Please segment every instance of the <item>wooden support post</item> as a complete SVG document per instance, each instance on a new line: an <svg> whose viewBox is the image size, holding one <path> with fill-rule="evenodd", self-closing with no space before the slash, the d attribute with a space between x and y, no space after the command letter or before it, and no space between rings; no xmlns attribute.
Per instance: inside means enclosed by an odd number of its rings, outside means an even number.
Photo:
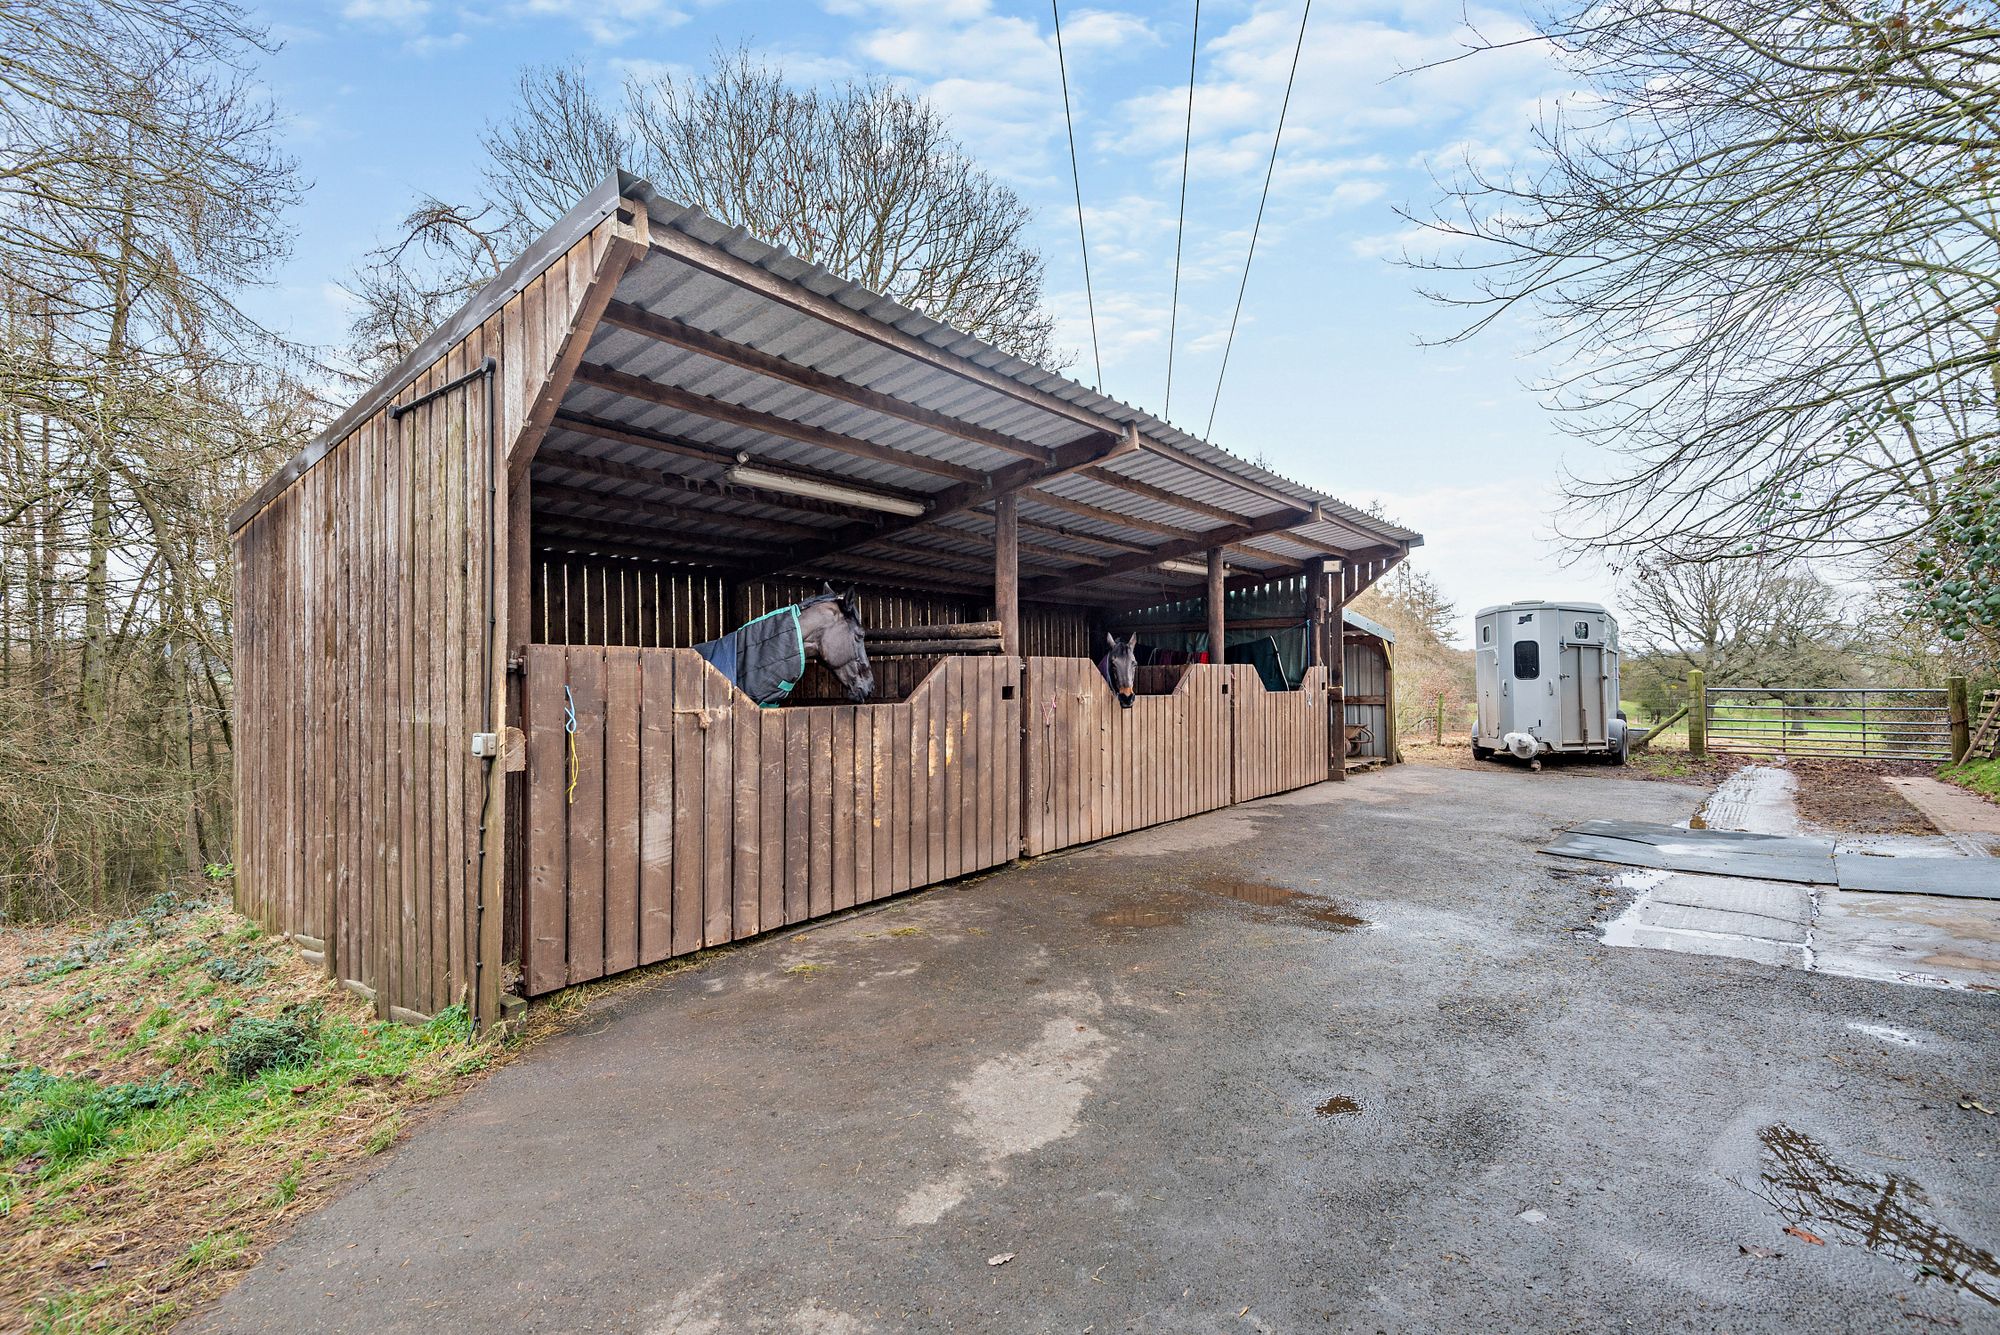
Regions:
<svg viewBox="0 0 2000 1335"><path fill-rule="evenodd" d="M519 655L525 646L538 640L532 616L532 592L537 558L533 546L532 483L528 459L524 459L509 469L506 523L507 527L506 568L508 648L510 654Z"/></svg>
<svg viewBox="0 0 2000 1335"><path fill-rule="evenodd" d="M1954 675L1947 679L1946 687L1951 756L1953 763L1962 763L1970 752L1970 724L1966 677Z"/></svg>
<svg viewBox="0 0 2000 1335"><path fill-rule="evenodd" d="M1442 747L1444 730L1445 695L1441 692L1436 695L1435 708L1435 734L1434 741L1437 746Z"/></svg>
<svg viewBox="0 0 2000 1335"><path fill-rule="evenodd" d="M1209 549L1206 596L1206 615L1210 662L1219 665L1226 662L1226 568L1223 548L1218 547Z"/></svg>
<svg viewBox="0 0 2000 1335"><path fill-rule="evenodd" d="M1338 558L1316 559L1309 583L1309 637L1315 661L1325 666L1328 687L1327 710L1327 735L1329 778L1337 781L1346 779L1346 744L1343 665L1344 661L1342 611L1347 574Z"/></svg>
<svg viewBox="0 0 2000 1335"><path fill-rule="evenodd" d="M1700 670L1691 670L1688 675L1688 705L1687 726L1689 754L1696 757L1705 757L1707 753L1707 742L1706 729L1707 715L1704 688L1704 673Z"/></svg>
<svg viewBox="0 0 2000 1335"><path fill-rule="evenodd" d="M1002 654L1018 655L1020 651L1019 584L1019 529L1017 493L1009 491L995 498L993 508L995 527L994 560L994 619L1000 623Z"/></svg>
<svg viewBox="0 0 2000 1335"><path fill-rule="evenodd" d="M1384 668L1383 696L1385 708L1385 765L1402 764L1395 678L1395 654L1394 645L1385 640L1383 644Z"/></svg>

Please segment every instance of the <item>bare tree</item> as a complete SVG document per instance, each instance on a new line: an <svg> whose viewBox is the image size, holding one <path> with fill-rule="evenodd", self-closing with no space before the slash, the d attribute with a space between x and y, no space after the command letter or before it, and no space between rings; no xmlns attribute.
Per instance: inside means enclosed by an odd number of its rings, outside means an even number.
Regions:
<svg viewBox="0 0 2000 1335"><path fill-rule="evenodd" d="M1773 558L1750 557L1706 562L1642 562L1629 574L1622 600L1621 640L1628 657L1649 660L1657 667L1702 670L1710 685L1826 686L1846 683L1857 667L1850 617L1835 589L1799 563Z"/></svg>
<svg viewBox="0 0 2000 1335"><path fill-rule="evenodd" d="M981 169L955 140L943 115L921 98L885 82L851 82L826 90L791 85L780 70L739 49L719 51L703 73L627 79L614 102L599 97L576 65L523 70L513 114L485 131L485 202L466 208L428 199L404 221L398 239L373 253L350 287L364 307L356 326L357 351L371 370L397 358L512 254L617 167L645 176L669 199L695 207L1028 360L1051 361L1053 321L1042 307L1043 259L1024 239L1032 212L1018 196Z"/></svg>
<svg viewBox="0 0 2000 1335"><path fill-rule="evenodd" d="M2000 9L1990 0L1858 6L1843 0L1727 0L1688 7L1663 0L1581 0L1543 24L1532 41L1555 53L1582 93L1552 108L1536 126L1534 161L1500 173L1465 164L1426 221L1462 249L1419 266L1453 276L1433 294L1469 313L1462 339L1518 308L1539 317L1547 351L1563 365L1546 390L1562 422L1611 460L1607 476L1571 479L1570 533L1609 553L1703 561L1752 553L1879 552L1919 541L1941 510L1952 474L1989 475L2000 410Z"/></svg>
<svg viewBox="0 0 2000 1335"><path fill-rule="evenodd" d="M1453 647L1451 641L1460 629L1457 607L1443 595L1433 577L1406 561L1353 602L1353 610L1384 625L1394 634L1395 702L1400 733L1419 736L1442 696L1453 731L1460 731L1473 699L1473 662L1469 651Z"/></svg>
<svg viewBox="0 0 2000 1335"><path fill-rule="evenodd" d="M275 148L273 108L247 77L263 35L227 0L86 0L56 5L0 0L0 340L0 749L0 915L102 906L157 888L166 872L226 860L228 585L221 517L294 432L267 433L261 407L274 397L304 406L310 399L272 373L287 353L239 309L237 296L285 254L282 212L298 193L291 163Z"/></svg>

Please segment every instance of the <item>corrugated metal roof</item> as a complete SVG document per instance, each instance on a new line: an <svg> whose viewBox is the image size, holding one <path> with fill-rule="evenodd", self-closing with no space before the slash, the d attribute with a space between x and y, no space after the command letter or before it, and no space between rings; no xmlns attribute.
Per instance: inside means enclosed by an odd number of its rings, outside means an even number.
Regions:
<svg viewBox="0 0 2000 1335"><path fill-rule="evenodd" d="M1159 571L1147 558L1231 540L1230 563L1238 572L1288 573L1313 556L1409 548L1420 536L1241 459L1144 412L1007 353L660 195L622 172L595 192L439 333L474 327L623 197L645 205L655 245L620 278L612 314L596 328L535 463L536 511L573 532L599 518L619 531L654 507L663 548L675 537L768 546L771 569L802 568L785 537L817 532L852 554L854 568L889 559L926 565L959 582L988 567L994 519L982 509L948 508L914 521L727 485L723 474L737 458L897 498L952 498L956 507L991 490L993 476L1032 473L1021 499L1024 579L1089 586L1085 600L1126 599L1150 587L1185 597L1184 578ZM239 512L245 518L444 350L433 341L375 388ZM1053 450L1097 458L1092 471L1040 476ZM814 570L839 569L842 551L803 552ZM1128 431L1141 447L1101 457ZM1249 547L1226 515L1260 530Z"/></svg>
<svg viewBox="0 0 2000 1335"><path fill-rule="evenodd" d="M1302 505L1321 504L1338 523L1326 526L1330 541L1337 531L1387 545L1420 545L1420 535L1234 455L1137 408L1002 351L972 335L952 329L920 313L694 209L663 198L647 182L633 180L625 193L644 202L655 225L664 225L953 354L1120 425L1133 425L1150 441L1206 463L1250 485L1284 495ZM737 309L746 317L737 334L716 326L711 330L822 369L824 359L845 356L866 360L866 344L821 324L815 332L795 314L770 305L758 313L753 300ZM962 405L933 404L927 396L937 389L937 375L878 347L876 366L901 364L906 377L893 388L858 376L856 382L959 415L984 393L997 410L1005 413L1004 400L959 381ZM1173 469L1190 496L1225 505L1226 486L1215 482L1211 496L1202 494L1186 481L1190 469ZM1014 419L985 419L982 423L1021 437L1027 434L1018 408ZM711 329L699 314L728 319L735 315L718 304L701 311L696 297L697 316L675 315ZM627 279L660 267L664 257L655 253ZM785 327L788 342L780 348L761 341ZM731 285L707 278L706 297ZM854 366L840 372L847 377L861 368Z"/></svg>

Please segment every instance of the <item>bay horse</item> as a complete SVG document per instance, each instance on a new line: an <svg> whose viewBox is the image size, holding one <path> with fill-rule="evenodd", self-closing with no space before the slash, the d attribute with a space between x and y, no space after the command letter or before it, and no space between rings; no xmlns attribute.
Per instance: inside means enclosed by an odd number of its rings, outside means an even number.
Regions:
<svg viewBox="0 0 2000 1335"><path fill-rule="evenodd" d="M1131 709L1134 703L1134 683L1136 675L1136 631L1122 641L1114 634L1106 632L1109 650L1099 661L1099 668L1116 693L1121 709Z"/></svg>

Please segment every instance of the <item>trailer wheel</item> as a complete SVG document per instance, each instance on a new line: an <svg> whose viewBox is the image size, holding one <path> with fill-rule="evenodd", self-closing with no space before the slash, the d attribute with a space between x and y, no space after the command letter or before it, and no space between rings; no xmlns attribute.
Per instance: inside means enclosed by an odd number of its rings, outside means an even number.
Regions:
<svg viewBox="0 0 2000 1335"><path fill-rule="evenodd" d="M1490 748L1482 747L1475 743L1471 747L1471 752L1475 761L1487 761L1493 757L1494 751Z"/></svg>

